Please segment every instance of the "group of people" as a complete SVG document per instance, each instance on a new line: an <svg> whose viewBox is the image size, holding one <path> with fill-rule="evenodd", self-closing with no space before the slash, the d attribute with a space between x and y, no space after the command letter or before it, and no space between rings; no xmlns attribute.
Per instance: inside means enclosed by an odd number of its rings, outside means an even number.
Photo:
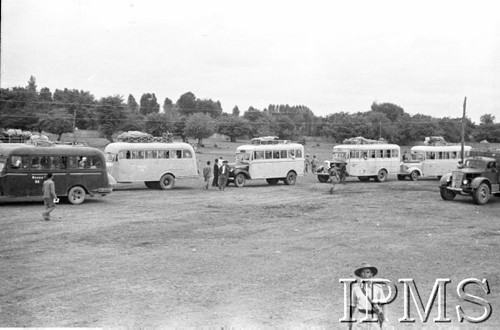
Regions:
<svg viewBox="0 0 500 330"><path fill-rule="evenodd" d="M317 167L317 160L315 155L314 154L312 159L309 158L309 155L306 155L304 162L304 172L307 173L309 172L309 169L311 169L311 173L316 173Z"/></svg>
<svg viewBox="0 0 500 330"><path fill-rule="evenodd" d="M217 157L214 161L213 170L210 161L207 161L206 165L203 169L204 184L203 188L208 190L210 185L210 181L212 181L212 187L218 187L220 191L224 191L228 181L229 177L229 169L228 160L223 160L221 156L218 160Z"/></svg>

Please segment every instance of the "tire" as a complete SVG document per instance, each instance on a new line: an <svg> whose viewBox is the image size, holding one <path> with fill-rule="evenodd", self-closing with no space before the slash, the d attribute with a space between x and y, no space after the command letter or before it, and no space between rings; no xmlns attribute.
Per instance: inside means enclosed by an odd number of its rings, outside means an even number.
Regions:
<svg viewBox="0 0 500 330"><path fill-rule="evenodd" d="M447 189L445 188L447 187L440 187L440 194L443 200L450 201L454 199L456 195L456 193Z"/></svg>
<svg viewBox="0 0 500 330"><path fill-rule="evenodd" d="M418 172L416 171L412 171L410 175L410 180L413 181L417 181L419 176Z"/></svg>
<svg viewBox="0 0 500 330"><path fill-rule="evenodd" d="M318 176L318 181L322 183L324 183L328 182L329 178L328 176L324 175L318 175L317 178Z"/></svg>
<svg viewBox="0 0 500 330"><path fill-rule="evenodd" d="M284 180L285 185L295 185L297 176L295 172L290 171L289 173L288 171L286 178Z"/></svg>
<svg viewBox="0 0 500 330"><path fill-rule="evenodd" d="M387 171L383 170L380 170L378 173L378 174L375 178L376 181L379 182L383 182L387 180Z"/></svg>
<svg viewBox="0 0 500 330"><path fill-rule="evenodd" d="M67 198L70 203L76 205L83 203L86 197L86 193L84 188L80 186L74 186L69 190Z"/></svg>
<svg viewBox="0 0 500 330"><path fill-rule="evenodd" d="M275 185L278 184L279 180L280 179L276 179L274 178L272 179L266 179L267 183L271 185Z"/></svg>
<svg viewBox="0 0 500 330"><path fill-rule="evenodd" d="M147 188L152 189L159 189L159 182L157 181L146 181L144 182Z"/></svg>
<svg viewBox="0 0 500 330"><path fill-rule="evenodd" d="M235 186L239 188L244 187L246 181L246 177L245 176L243 173L238 173L234 178L234 182Z"/></svg>
<svg viewBox="0 0 500 330"><path fill-rule="evenodd" d="M370 180L370 177L366 176L360 176L358 177L359 181L366 182Z"/></svg>
<svg viewBox="0 0 500 330"><path fill-rule="evenodd" d="M159 182L159 185L160 189L164 190L168 190L173 188L174 187L175 179L171 174L166 174L162 176Z"/></svg>
<svg viewBox="0 0 500 330"><path fill-rule="evenodd" d="M406 176L404 175L397 175L398 180L402 181L405 180Z"/></svg>
<svg viewBox="0 0 500 330"><path fill-rule="evenodd" d="M481 205L483 205L487 203L489 199L490 195L490 190L489 186L485 183L481 183L474 193L473 196L473 200L476 204Z"/></svg>

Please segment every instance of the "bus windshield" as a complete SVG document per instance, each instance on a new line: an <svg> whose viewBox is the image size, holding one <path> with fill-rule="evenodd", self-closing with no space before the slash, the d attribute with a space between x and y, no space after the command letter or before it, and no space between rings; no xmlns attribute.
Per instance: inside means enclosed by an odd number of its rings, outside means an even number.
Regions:
<svg viewBox="0 0 500 330"><path fill-rule="evenodd" d="M484 169L486 168L486 164L484 161L480 160L470 159L472 160L467 160L465 164L465 167L470 168Z"/></svg>
<svg viewBox="0 0 500 330"><path fill-rule="evenodd" d="M333 159L342 159L346 160L347 159L347 155L348 153L344 151L334 151L333 154Z"/></svg>
<svg viewBox="0 0 500 330"><path fill-rule="evenodd" d="M251 152L247 152L243 151L241 152L236 154L236 162L238 163L247 162L251 160Z"/></svg>

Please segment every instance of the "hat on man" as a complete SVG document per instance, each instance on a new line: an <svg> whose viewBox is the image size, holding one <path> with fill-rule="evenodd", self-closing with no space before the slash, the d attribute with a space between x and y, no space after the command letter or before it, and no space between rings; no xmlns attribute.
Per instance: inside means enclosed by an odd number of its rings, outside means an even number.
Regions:
<svg viewBox="0 0 500 330"><path fill-rule="evenodd" d="M378 272L378 269L370 264L365 263L360 266L362 267L357 268L354 272L356 276L361 277L361 273L363 269L369 269L373 272L372 273L374 277Z"/></svg>

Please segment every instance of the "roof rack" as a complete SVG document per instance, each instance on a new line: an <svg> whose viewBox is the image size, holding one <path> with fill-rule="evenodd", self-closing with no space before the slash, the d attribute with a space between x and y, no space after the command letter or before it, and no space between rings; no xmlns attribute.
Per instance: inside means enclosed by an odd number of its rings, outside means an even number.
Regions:
<svg viewBox="0 0 500 330"><path fill-rule="evenodd" d="M378 140L367 139L363 137L359 136L360 137L355 137L347 139L344 139L342 143L345 144L387 144L387 140L386 140L382 138Z"/></svg>
<svg viewBox="0 0 500 330"><path fill-rule="evenodd" d="M173 143L173 133L164 133L159 137L155 137L150 134L136 131L128 131L130 132L125 132L121 134L116 138L118 142L141 143L153 143L157 142L164 143Z"/></svg>
<svg viewBox="0 0 500 330"><path fill-rule="evenodd" d="M290 140L280 140L278 137L274 136L266 136L262 137L259 137L251 139L252 144L257 145L276 144L283 144L290 143Z"/></svg>

